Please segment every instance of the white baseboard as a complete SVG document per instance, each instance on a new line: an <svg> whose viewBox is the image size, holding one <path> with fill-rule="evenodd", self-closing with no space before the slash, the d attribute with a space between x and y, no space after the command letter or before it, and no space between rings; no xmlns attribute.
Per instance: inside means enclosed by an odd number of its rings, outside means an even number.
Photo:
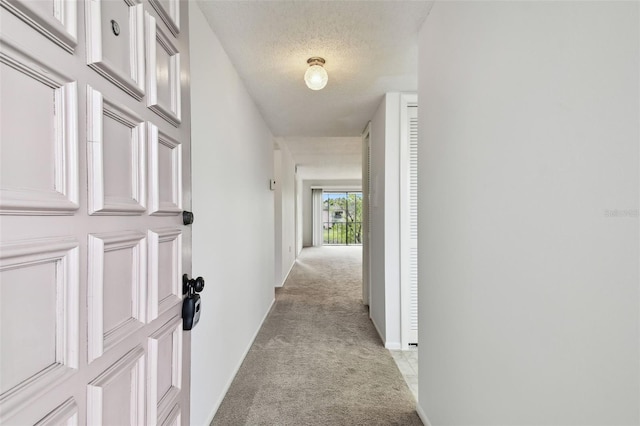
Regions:
<svg viewBox="0 0 640 426"><path fill-rule="evenodd" d="M219 400L215 404L212 411L207 420L206 425L212 424L211 423L229 389L239 370L242 364L253 344L264 322L271 311L275 302L275 298L274 298L261 321L254 334L250 340L248 345L241 357L239 361L234 369L233 373L227 383L225 384L224 389Z"/></svg>
<svg viewBox="0 0 640 426"><path fill-rule="evenodd" d="M372 323L380 338L383 343L383 346L385 343L385 339L383 335L377 325L373 317L370 314L369 318Z"/></svg>
<svg viewBox="0 0 640 426"><path fill-rule="evenodd" d="M288 271L284 277L281 283L275 287L283 287L291 272L296 263L295 259L294 261L291 265Z"/></svg>
<svg viewBox="0 0 640 426"><path fill-rule="evenodd" d="M385 348L391 350L400 350L402 349L402 345L398 342L386 342L385 344Z"/></svg>
<svg viewBox="0 0 640 426"><path fill-rule="evenodd" d="M385 341L385 339L377 325L373 317L369 316L369 317L375 328L379 336L382 341L385 348L391 350L398 350L402 349L401 343L399 342L389 342Z"/></svg>
<svg viewBox="0 0 640 426"><path fill-rule="evenodd" d="M428 418L426 414L422 409L418 403L417 401L416 403L416 411L419 417L422 421L425 426L432 426L432 425Z"/></svg>

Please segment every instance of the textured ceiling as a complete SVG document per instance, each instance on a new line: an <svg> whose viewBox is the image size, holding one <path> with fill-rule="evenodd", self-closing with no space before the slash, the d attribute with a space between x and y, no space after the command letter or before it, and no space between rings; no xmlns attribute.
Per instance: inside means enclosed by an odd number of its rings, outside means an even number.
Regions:
<svg viewBox="0 0 640 426"><path fill-rule="evenodd" d="M432 5L432 1L319 1L307 0L285 1L223 1L203 0L198 2L210 25L218 37L274 135L287 144L296 162L302 164L302 157L298 157L297 148L289 145L297 143L304 148L318 142L319 148L333 140L328 138L360 136L387 91L417 91L417 34ZM329 80L325 89L318 91L309 90L302 79L310 56L325 57ZM328 154L317 158L317 168L332 163ZM341 154L338 150L334 155L334 162L339 162ZM313 159L308 159L307 169L311 170Z"/></svg>

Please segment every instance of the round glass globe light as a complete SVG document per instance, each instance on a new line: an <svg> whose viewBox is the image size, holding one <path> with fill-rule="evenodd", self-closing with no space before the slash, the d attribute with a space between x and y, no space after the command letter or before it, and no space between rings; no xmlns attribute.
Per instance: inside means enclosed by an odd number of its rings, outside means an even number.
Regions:
<svg viewBox="0 0 640 426"><path fill-rule="evenodd" d="M323 89L326 85L328 81L328 75L325 69L320 65L311 65L306 71L304 77L305 82L308 87L312 90L319 90Z"/></svg>

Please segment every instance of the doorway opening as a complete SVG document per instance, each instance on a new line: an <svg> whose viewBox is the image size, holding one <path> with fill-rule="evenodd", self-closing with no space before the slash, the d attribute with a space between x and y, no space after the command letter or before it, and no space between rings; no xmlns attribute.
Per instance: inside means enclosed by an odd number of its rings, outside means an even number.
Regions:
<svg viewBox="0 0 640 426"><path fill-rule="evenodd" d="M363 236L362 207L362 192L323 192L323 209L322 214L323 236L323 245L362 245Z"/></svg>

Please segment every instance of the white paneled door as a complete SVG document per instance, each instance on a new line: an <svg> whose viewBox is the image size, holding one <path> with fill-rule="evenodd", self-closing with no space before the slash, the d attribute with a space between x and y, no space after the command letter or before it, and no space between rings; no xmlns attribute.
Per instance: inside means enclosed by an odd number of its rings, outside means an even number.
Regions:
<svg viewBox="0 0 640 426"><path fill-rule="evenodd" d="M178 0L0 0L0 424L19 425L181 425L189 424L189 383L190 335L181 329L182 273L191 274L191 228L182 224L182 211L190 208L190 146L188 4Z"/></svg>

